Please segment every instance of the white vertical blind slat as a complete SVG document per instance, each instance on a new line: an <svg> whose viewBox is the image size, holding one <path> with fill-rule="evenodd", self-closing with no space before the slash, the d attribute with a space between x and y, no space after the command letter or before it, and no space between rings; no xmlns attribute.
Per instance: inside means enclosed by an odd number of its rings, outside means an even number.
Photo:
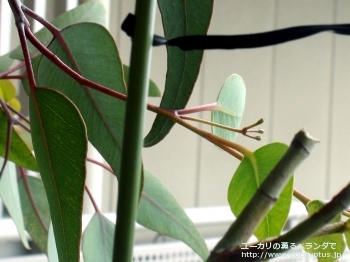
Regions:
<svg viewBox="0 0 350 262"><path fill-rule="evenodd" d="M11 27L12 29L11 23L11 19L12 15L11 10L7 1L3 0L0 0L0 27L0 55L2 55L10 51L11 47Z"/></svg>

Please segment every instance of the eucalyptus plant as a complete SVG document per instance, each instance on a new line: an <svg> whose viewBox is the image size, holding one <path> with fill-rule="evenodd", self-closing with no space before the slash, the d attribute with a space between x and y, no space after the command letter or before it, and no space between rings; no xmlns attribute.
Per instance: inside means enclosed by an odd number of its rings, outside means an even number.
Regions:
<svg viewBox="0 0 350 262"><path fill-rule="evenodd" d="M146 96L160 96L159 88L149 77L149 60L152 43L157 45L167 43L160 36L153 36L155 1L137 1L133 26L123 24L132 39L132 51L130 65L121 60L114 39L105 27L105 9L97 1L84 4L48 22L17 0L8 0L14 15L21 45L0 58L0 151L3 161L1 166L0 195L15 223L24 246L30 248L25 231L51 261L79 261L81 248L85 261L131 261L135 219L140 224L159 233L182 241L192 248L204 261L238 261L267 260L300 244L332 242L337 245L323 248L318 261L334 261L339 258L322 256L334 252L341 255L350 239L348 221L341 220L341 216L350 217L346 210L350 203L350 185L346 187L328 203L310 199L293 188L293 174L298 165L308 156L317 141L304 130L297 132L290 146L277 142L267 144L254 151L234 142L238 134L259 140L263 130L255 127L263 123L263 118L246 127L240 128L245 105L245 83L239 75L234 74L226 78L215 102L190 108L186 108L200 70L203 50L185 51L173 45L177 41L169 41L167 48L168 71L160 106L147 104ZM155 176L142 165L141 148L157 145L170 132L174 124L179 124L213 144L241 162L228 186L228 202L236 219L214 249L209 251L204 240L177 201ZM206 35L213 10L213 0L188 1L185 6L181 0L170 1L159 0L158 4L162 17L165 39L181 38L191 42L191 35ZM101 165L120 181L116 225L106 218L95 203L85 183L87 161ZM287 219L293 195L304 203L311 216L286 233L281 234ZM23 91L29 95L29 118L20 113L20 106L11 79L21 79ZM82 212L84 190L95 207L95 213L82 233ZM143 120L146 109L157 114L151 129L143 140ZM87 157L88 140L98 150L108 165ZM34 35L26 17L39 21L45 27ZM203 111L211 111L211 120L194 118L190 114ZM194 121L212 126L211 132L204 131L190 123ZM40 178L28 175L27 170L39 172ZM282 249L266 247L287 242ZM246 243L253 234L259 243ZM316 248L308 248L308 253L317 254Z"/></svg>

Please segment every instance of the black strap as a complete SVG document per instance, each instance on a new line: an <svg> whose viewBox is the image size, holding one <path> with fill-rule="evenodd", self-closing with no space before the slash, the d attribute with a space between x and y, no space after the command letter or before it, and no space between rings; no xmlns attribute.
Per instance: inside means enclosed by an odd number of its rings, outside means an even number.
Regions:
<svg viewBox="0 0 350 262"><path fill-rule="evenodd" d="M254 48L275 45L303 38L322 32L330 31L337 34L350 35L350 24L335 24L333 25L321 25L301 26L293 27L260 33L240 35L194 35L184 36L168 40L160 36L154 35L153 46L158 46L162 45L175 46L185 51L193 50L216 49L233 49ZM122 30L126 32L128 36L132 37L133 35L136 18L133 14L129 14L122 24Z"/></svg>
<svg viewBox="0 0 350 262"><path fill-rule="evenodd" d="M136 21L136 19L135 15L129 13L123 22L121 26L122 30L129 36L132 37L134 33L134 29ZM156 35L154 35L153 40L153 46L167 45L167 40L163 37Z"/></svg>

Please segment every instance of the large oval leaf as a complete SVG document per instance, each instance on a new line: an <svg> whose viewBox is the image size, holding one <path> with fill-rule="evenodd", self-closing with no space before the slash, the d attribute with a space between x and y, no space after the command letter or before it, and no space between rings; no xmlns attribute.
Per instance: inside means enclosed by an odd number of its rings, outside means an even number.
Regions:
<svg viewBox="0 0 350 262"><path fill-rule="evenodd" d="M38 247L40 248L42 252L47 254L47 240L48 230L50 223L51 218L50 217L49 205L47 199L45 190L41 179L35 178L36 177L27 176L29 191L22 178L19 182L19 188L21 204L25 226L26 230L29 234ZM32 204L30 198L34 199ZM35 205L35 210L33 205L33 204Z"/></svg>
<svg viewBox="0 0 350 262"><path fill-rule="evenodd" d="M144 179L144 187L138 213L137 222L146 227L162 234L168 236L181 240L188 245L205 260L208 256L208 249L203 239L190 219L168 190L161 184L159 180L148 171L145 170Z"/></svg>
<svg viewBox="0 0 350 262"><path fill-rule="evenodd" d="M95 213L91 219L84 233L83 238L83 244L82 248L85 262L97 262L95 261L104 262L110 262L112 258L113 254L113 247L114 239L115 225L108 219L101 214Z"/></svg>
<svg viewBox="0 0 350 262"><path fill-rule="evenodd" d="M75 81L64 73L48 60L47 58L43 57L39 64L37 76L39 85L57 89L68 97L77 106L83 117L87 127L89 140L100 153L112 168L115 174L118 176L120 165L125 108L124 102L91 89L82 87ZM126 93L126 88L123 76L122 64L119 57L119 54L112 37L106 29L100 25L92 23L81 23L64 29L61 34L69 50L70 55L75 61L70 61L69 57L62 47L56 39L49 45L49 49L68 65L77 70L85 77L100 84L122 93Z"/></svg>
<svg viewBox="0 0 350 262"><path fill-rule="evenodd" d="M287 150L288 146L281 143L273 143L262 147L257 150L250 155L245 156L235 173L230 183L228 191L228 200L233 214L237 217L246 205L262 182ZM264 218L258 227L254 234L259 240L279 235L281 232L287 219L292 199L293 189L293 178L291 178L281 193L279 198L274 206Z"/></svg>
<svg viewBox="0 0 350 262"><path fill-rule="evenodd" d="M13 163L9 162L7 163L0 181L0 195L16 226L23 244L27 249L30 249L26 235L25 230L23 215L21 207L19 192L17 178L16 167ZM4 161L1 157L0 162L0 166L4 165L3 164Z"/></svg>
<svg viewBox="0 0 350 262"><path fill-rule="evenodd" d="M51 89L41 88L36 88L35 93L30 95L30 110L31 128L34 150L37 157L40 172L48 200L57 248L60 261L79 261L79 256L81 229L81 222L85 176L85 164L87 148L87 140L85 126L82 118L76 107L64 96L56 91Z"/></svg>
<svg viewBox="0 0 350 262"><path fill-rule="evenodd" d="M192 93L196 80L198 76L203 54L203 51L197 51L185 52L175 47L167 47L168 61L165 88L160 107L168 109L183 109L186 105ZM170 5L168 0L157 0L162 17L165 37L169 39L181 36L190 35L201 35L206 34L208 29L213 7L213 0L192 1L176 0L172 1ZM157 115L151 130L145 139L144 144L147 147L153 146L163 139L170 131L174 124L174 122L163 116Z"/></svg>
<svg viewBox="0 0 350 262"><path fill-rule="evenodd" d="M337 261L344 251L346 246L342 233L335 233L333 234L329 234L321 236L310 238L303 242L303 247L306 252L317 255L317 262L330 262ZM321 209L325 204L318 200L314 200L307 203L307 210L310 217L312 215ZM341 216L340 214L329 223L333 223L341 221Z"/></svg>
<svg viewBox="0 0 350 262"><path fill-rule="evenodd" d="M211 114L211 121L226 126L234 128L239 128L241 123L245 105L245 95L246 91L244 82L242 78L236 74L232 74L226 81L221 89L217 99L217 106L215 110ZM237 138L237 133L224 129L218 127L212 126L212 133L223 138L227 140L233 141Z"/></svg>
<svg viewBox="0 0 350 262"><path fill-rule="evenodd" d="M10 148L9 160L24 168L29 169L34 171L38 171L38 168L36 160L31 151L25 142L20 137L15 129L13 129L12 132ZM4 157L6 152L7 130L8 120L6 115L0 108L0 156Z"/></svg>
<svg viewBox="0 0 350 262"><path fill-rule="evenodd" d="M55 18L51 23L58 28L62 29L66 27L75 23L88 22L93 22L105 25L106 13L103 4L97 1L92 1L87 3L80 5L73 9ZM52 38L52 34L45 27L34 34L43 44L48 45ZM23 60L23 52L20 46L11 52L10 57L19 60ZM30 54L33 55L37 50L30 42L29 44Z"/></svg>

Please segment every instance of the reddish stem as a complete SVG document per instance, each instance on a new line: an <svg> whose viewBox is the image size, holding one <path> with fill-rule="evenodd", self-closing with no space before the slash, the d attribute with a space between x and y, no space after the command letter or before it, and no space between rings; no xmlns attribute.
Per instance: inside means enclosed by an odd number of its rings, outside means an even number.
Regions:
<svg viewBox="0 0 350 262"><path fill-rule="evenodd" d="M96 213L100 214L101 212L91 193L87 186L85 186L85 189L93 205L96 212Z"/></svg>
<svg viewBox="0 0 350 262"><path fill-rule="evenodd" d="M25 30L28 40L46 57L63 71L68 75L78 82L81 86L89 87L106 94L124 101L126 100L126 95L123 94L103 86L96 83L87 79L79 74L73 70L59 59L56 55L46 48L33 34L28 27Z"/></svg>
<svg viewBox="0 0 350 262"><path fill-rule="evenodd" d="M26 116L23 115L23 114L16 110L12 107L10 105L6 104L6 105L11 111L17 115L23 120L27 122L28 124L30 123Z"/></svg>
<svg viewBox="0 0 350 262"><path fill-rule="evenodd" d="M191 108L185 109L177 110L177 114L179 115L183 115L195 113L199 112L208 111L212 111L216 109L217 107L217 103L212 103L210 104L202 105Z"/></svg>
<svg viewBox="0 0 350 262"><path fill-rule="evenodd" d="M25 61L22 61L22 62L12 68L9 69L5 71L0 73L0 79L2 79L8 75L20 69L24 66L25 66Z"/></svg>
<svg viewBox="0 0 350 262"><path fill-rule="evenodd" d="M90 158L87 158L87 162L88 161L95 164L100 166L102 167L111 173L114 174L113 170L109 167L111 166L105 165L107 164L102 163Z"/></svg>
<svg viewBox="0 0 350 262"><path fill-rule="evenodd" d="M70 51L66 43L61 34L61 30L56 27L48 21L42 17L41 17L38 15L33 11L25 6L22 6L22 8L23 12L27 14L39 22L50 31L54 38L56 38L58 41L62 46L69 58L69 59L74 66L74 70L80 75L81 75L79 71L78 72L78 67L76 66L75 61L72 56Z"/></svg>
<svg viewBox="0 0 350 262"><path fill-rule="evenodd" d="M25 32L30 28L22 23L17 23L17 27L19 35L20 41L22 47L23 53L28 75L29 85L32 93L34 94L34 89L37 87L32 66L30 54L26 39L26 35Z"/></svg>
<svg viewBox="0 0 350 262"><path fill-rule="evenodd" d="M60 37L60 29L57 28L52 24L42 17L37 14L33 11L27 7L23 5L22 4L21 8L23 12L31 17L40 23L46 28L50 31L55 38Z"/></svg>
<svg viewBox="0 0 350 262"><path fill-rule="evenodd" d="M19 75L8 75L1 78L2 79L22 79L27 77L27 76L26 74L23 74Z"/></svg>

